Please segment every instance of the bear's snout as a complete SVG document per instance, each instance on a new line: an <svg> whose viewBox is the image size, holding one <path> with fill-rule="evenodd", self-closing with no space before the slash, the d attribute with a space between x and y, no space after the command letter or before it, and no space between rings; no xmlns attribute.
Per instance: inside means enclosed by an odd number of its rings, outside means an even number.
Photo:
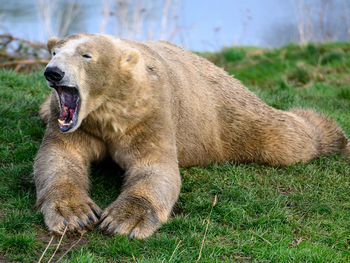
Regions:
<svg viewBox="0 0 350 263"><path fill-rule="evenodd" d="M59 82L64 76L66 74L57 67L47 67L44 73L45 79L51 82Z"/></svg>

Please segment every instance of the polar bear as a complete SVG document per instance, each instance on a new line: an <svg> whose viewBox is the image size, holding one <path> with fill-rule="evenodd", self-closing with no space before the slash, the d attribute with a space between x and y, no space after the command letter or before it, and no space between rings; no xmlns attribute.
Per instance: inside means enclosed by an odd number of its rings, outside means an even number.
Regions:
<svg viewBox="0 0 350 263"><path fill-rule="evenodd" d="M306 162L321 155L340 154L349 155L349 143L343 131L331 120L310 110L281 111L268 106L233 77L203 58L168 42L137 42L100 34L74 34L63 39L51 38L48 42L48 48L52 55L44 74L52 93L41 109L41 116L47 123L47 129L34 164L34 174L37 196L37 206L42 211L48 230L61 235L66 226L71 231L90 229L97 224L106 233L126 235L140 239L150 236L166 221L178 197L181 184L179 167L202 166L226 161L239 162L252 162L276 166L287 166L299 162ZM101 160L108 155L126 171L122 193L103 212L88 195L89 184L88 173L90 164Z"/></svg>

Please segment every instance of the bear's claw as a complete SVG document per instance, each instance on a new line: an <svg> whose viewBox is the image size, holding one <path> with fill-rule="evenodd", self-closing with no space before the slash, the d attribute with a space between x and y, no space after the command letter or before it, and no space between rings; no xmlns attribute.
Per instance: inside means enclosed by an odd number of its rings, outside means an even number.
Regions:
<svg viewBox="0 0 350 263"><path fill-rule="evenodd" d="M96 214L100 214L100 209L90 200L86 203L76 204L74 207L69 205L72 204L61 199L61 201L50 204L46 204L42 207L42 211L44 215L44 219L47 226L50 232L57 235L62 235L66 227L68 232L80 232L86 230L91 230L99 220Z"/></svg>
<svg viewBox="0 0 350 263"><path fill-rule="evenodd" d="M142 206L138 206L138 204L132 201L135 198L132 198L128 200L118 200L109 206L102 214L99 227L104 233L109 234L115 234L126 235L130 238L142 239L146 238L151 235L160 227L161 223L157 216L156 211L152 207L148 207L148 209L143 209L146 208Z"/></svg>

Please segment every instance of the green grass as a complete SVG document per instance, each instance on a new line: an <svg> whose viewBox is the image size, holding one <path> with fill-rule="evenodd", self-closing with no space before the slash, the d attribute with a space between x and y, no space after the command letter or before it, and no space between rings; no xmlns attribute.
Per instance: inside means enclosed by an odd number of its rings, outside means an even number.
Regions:
<svg viewBox="0 0 350 263"><path fill-rule="evenodd" d="M183 181L180 197L170 221L151 237L143 241L131 240L121 236L109 237L96 230L85 234L81 244L64 258L65 262L135 262L169 262L195 262L198 257L213 199L217 194L217 202L212 212L200 262L350 262L350 164L348 160L337 155L285 168L273 168L255 164L237 165L226 163L222 165L213 164L205 168L195 167L181 170ZM44 127L37 114L39 106L49 92L41 72L25 75L3 70L0 75L0 260L28 262L37 261L49 240L41 214L34 209L35 197L35 187L31 181L33 161L44 133ZM350 43L334 43L330 44L301 46L292 45L275 50L263 50L255 48L228 48L218 53L201 54L213 61L238 78L270 105L282 109L294 107L309 107L330 115L350 136ZM121 172L116 165L108 161L92 168L92 185L91 196L103 208L118 196L121 183ZM79 237L71 236L64 239L57 259ZM45 257L46 262L55 249L56 239Z"/></svg>

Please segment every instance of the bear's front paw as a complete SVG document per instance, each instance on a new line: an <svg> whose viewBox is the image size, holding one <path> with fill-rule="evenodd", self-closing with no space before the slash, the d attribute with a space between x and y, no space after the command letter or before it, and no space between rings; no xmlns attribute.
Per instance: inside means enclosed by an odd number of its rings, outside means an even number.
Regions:
<svg viewBox="0 0 350 263"><path fill-rule="evenodd" d="M167 214L164 209L161 208L148 200L147 198L133 195L122 195L104 211L101 217L101 222L100 227L106 234L116 234L127 235L131 238L142 239L146 238L154 233L167 219Z"/></svg>
<svg viewBox="0 0 350 263"><path fill-rule="evenodd" d="M62 235L65 228L67 227L67 231L73 232L75 231L80 232L86 229L91 230L94 225L98 223L101 213L101 209L86 195L81 196L67 197L60 198L62 199L51 200L44 202L41 207L41 211L43 212L45 223L50 231L55 234Z"/></svg>

